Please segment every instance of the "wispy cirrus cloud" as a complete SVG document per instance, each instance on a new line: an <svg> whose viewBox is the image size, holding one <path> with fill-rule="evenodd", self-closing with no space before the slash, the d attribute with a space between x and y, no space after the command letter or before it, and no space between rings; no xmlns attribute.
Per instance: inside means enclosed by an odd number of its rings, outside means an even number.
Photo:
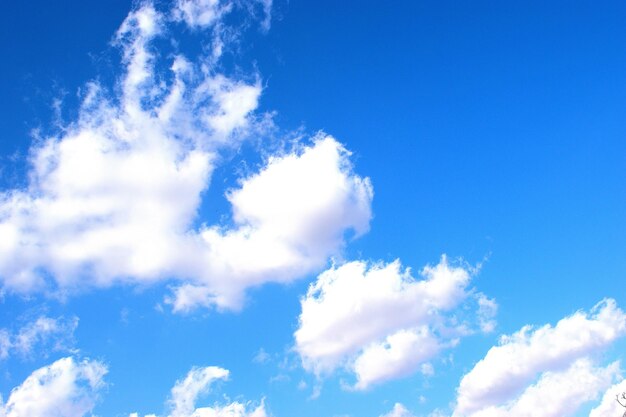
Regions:
<svg viewBox="0 0 626 417"><path fill-rule="evenodd" d="M78 325L78 318L74 317L69 319L63 317L53 318L45 316L40 316L34 320L27 323L16 329L0 329L0 359L6 359L15 354L24 357L28 357L40 351L46 352L67 350L71 349L73 344L74 332Z"/></svg>

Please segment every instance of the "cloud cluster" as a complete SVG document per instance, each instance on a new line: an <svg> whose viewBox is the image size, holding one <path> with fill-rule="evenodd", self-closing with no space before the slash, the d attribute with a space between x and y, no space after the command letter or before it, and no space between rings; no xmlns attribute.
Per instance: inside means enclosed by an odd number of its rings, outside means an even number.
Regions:
<svg viewBox="0 0 626 417"><path fill-rule="evenodd" d="M471 278L471 271L461 266L451 266L444 255L438 265L425 267L421 272L422 279L416 280L409 269L402 269L399 260L388 264L369 265L364 262L352 262L324 271L310 287L306 295L301 301L302 310L299 320L299 327L295 333L296 348L306 369L318 375L328 374L339 367L345 367L356 375L355 389L365 389L373 384L411 374L421 367L424 373L432 373L432 366L427 362L443 349L457 343L459 337L471 331L471 323L461 322L455 315L455 309L472 296L469 286ZM486 303L484 296L477 294L478 299ZM494 309L496 303L489 301Z"/></svg>
<svg viewBox="0 0 626 417"><path fill-rule="evenodd" d="M73 358L66 357L35 371L19 386L12 390L6 402L1 409L0 415L7 417L42 417L46 416L67 417L82 417L92 410L98 398L98 393L104 386L104 377L107 372L107 367L100 362L92 360L77 361Z"/></svg>
<svg viewBox="0 0 626 417"><path fill-rule="evenodd" d="M87 86L78 119L64 128L60 135L41 139L32 149L28 188L5 191L0 196L0 276L4 288L14 291L70 291L92 286L109 286L118 283L146 283L172 279L179 282L169 300L175 311L185 311L198 306L214 306L227 309L241 308L246 288L269 282L288 282L323 266L329 256L342 250L344 233L353 229L356 235L368 230L372 189L369 180L353 174L348 153L334 138L319 136L310 146L271 158L261 172L241 180L239 188L229 191L226 197L232 206L233 226L193 226L204 223L198 212L223 148L234 147L256 128L255 110L261 93L260 77L234 78L221 73L217 62L223 47L221 19L234 8L235 3L210 0L179 0L168 12L160 12L148 1L129 14L117 32L114 44L121 49L124 74L119 80L117 93L111 94L95 81ZM179 21L194 29L213 29L213 48L194 61L177 52L169 61L169 70L163 71L165 58L158 55L153 44L160 37L171 36L168 25ZM263 0L263 8L272 3Z"/></svg>
<svg viewBox="0 0 626 417"><path fill-rule="evenodd" d="M548 325L535 329L527 325L513 335L502 337L499 345L491 348L483 359L476 364L473 369L462 378L458 390L458 396L454 416L461 417L508 416L570 416L584 403L594 399L620 376L619 362L602 367L594 364L595 355L626 334L626 315L611 298L598 303L589 313L580 311L559 321L555 326Z"/></svg>
<svg viewBox="0 0 626 417"><path fill-rule="evenodd" d="M169 417L267 417L264 404L262 403L255 407L238 402L233 402L226 405L215 405L212 407L196 407L197 400L202 395L208 392L212 383L219 380L223 380L227 379L229 375L229 371L220 367L210 366L191 369L184 379L177 381L171 392ZM137 413L131 413L129 417L139 417ZM150 417L155 415L145 416Z"/></svg>

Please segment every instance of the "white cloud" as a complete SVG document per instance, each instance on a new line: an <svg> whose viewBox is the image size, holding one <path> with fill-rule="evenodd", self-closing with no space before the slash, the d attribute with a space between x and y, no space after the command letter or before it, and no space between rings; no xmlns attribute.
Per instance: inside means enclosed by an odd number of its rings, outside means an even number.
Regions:
<svg viewBox="0 0 626 417"><path fill-rule="evenodd" d="M441 349L439 339L432 334L428 326L421 326L420 328L408 330L401 330L385 338L384 342L374 343L366 347L356 359L353 366L354 371L357 376L356 389L365 389L373 383L382 382L386 380L403 376L413 373L419 366L437 354Z"/></svg>
<svg viewBox="0 0 626 417"><path fill-rule="evenodd" d="M220 0L178 0L173 9L173 15L175 19L184 21L190 28L205 28L215 23L221 16L225 12L232 7L230 3L221 4Z"/></svg>
<svg viewBox="0 0 626 417"><path fill-rule="evenodd" d="M205 29L217 24L223 15L231 11L235 5L241 5L236 2L216 0L177 0L173 8L172 13L174 20L183 22L192 29ZM247 8L252 9L258 4L262 8L263 16L260 22L261 29L266 32L271 28L271 18L272 0L251 0L247 2L242 2Z"/></svg>
<svg viewBox="0 0 626 417"><path fill-rule="evenodd" d="M219 380L223 380L227 379L229 375L229 371L220 367L211 366L191 369L184 379L177 381L171 391L171 395L170 402L171 410L167 417L267 417L263 401L260 405L256 406L239 402L234 402L224 405L215 405L211 407L197 407L196 404L200 396L209 392L211 384ZM129 417L139 417L138 413L131 413ZM147 415L144 417L150 417L155 415Z"/></svg>
<svg viewBox="0 0 626 417"><path fill-rule="evenodd" d="M258 0L261 4L263 8L264 15L264 19L262 20L261 25L262 29L266 32L270 30L271 24L271 20L272 16L271 12L273 1L274 0Z"/></svg>
<svg viewBox="0 0 626 417"><path fill-rule="evenodd" d="M226 194L233 210L233 227L202 225L197 213L222 149L235 146L256 126L253 114L262 91L258 75L251 81L221 75L208 57L200 56L198 64L179 54L172 58L169 75L160 73L163 59L154 48L155 37L170 35L167 17L148 2L129 14L116 34L115 44L122 50L124 74L119 81L119 94L112 97L97 83L88 84L78 120L64 128L60 136L44 138L32 149L28 188L0 193L0 275L4 287L13 291L71 291L92 287L105 287L120 283L149 283L165 280L177 281L169 301L176 312L200 306L236 309L242 306L246 288L269 282L288 282L323 267L329 256L340 254L346 232L353 229L357 235L367 231L371 213L372 188L368 180L353 174L349 161L349 152L330 136L318 136L312 145L291 153L272 158L259 173L241 181L240 187ZM176 2L179 18L194 26L204 27L227 12L230 3L197 0Z"/></svg>
<svg viewBox="0 0 626 417"><path fill-rule="evenodd" d="M478 310L478 314L481 331L485 333L490 333L495 329L496 323L494 319L498 308L497 304L494 299L490 299L484 295L480 294L477 300L479 308Z"/></svg>
<svg viewBox="0 0 626 417"><path fill-rule="evenodd" d="M621 395L626 392L626 380L622 380L622 381L608 388L602 398L601 402L590 412L589 417L598 417L613 416L618 417L622 412L626 412L623 406L619 404L616 397L619 397L621 404L626 405L626 400Z"/></svg>
<svg viewBox="0 0 626 417"><path fill-rule="evenodd" d="M12 390L3 409L5 417L46 417L50 416L63 417L77 417L84 416L92 410L97 399L97 393L104 385L103 377L107 372L107 367L98 361L86 360L79 362L70 357L59 360L50 365L37 370L30 375L21 385Z"/></svg>
<svg viewBox="0 0 626 417"><path fill-rule="evenodd" d="M231 191L227 196L233 208L234 228L208 227L200 230L198 242L200 258L191 260L188 256L181 268L195 264L200 272L192 282L177 288L173 298L169 300L175 311L185 311L198 305L215 304L220 307L236 308L241 305L245 288L269 282L288 282L322 267L330 255L338 253L343 248L345 231L352 230L358 235L368 231L371 209L372 190L369 181L353 174L349 162L349 154L334 138L320 136L313 145L302 149L301 153L272 158L261 172L242 181L240 188Z"/></svg>
<svg viewBox="0 0 626 417"><path fill-rule="evenodd" d="M56 350L66 348L66 343L69 343L73 337L73 334L78 324L78 318L75 317L68 320L61 318L54 319L49 317L41 316L33 322L26 325L20 329L18 333L14 336L12 345L15 350L24 355L30 354L37 343L46 344L48 340L53 340L53 344L52 348Z"/></svg>
<svg viewBox="0 0 626 417"><path fill-rule="evenodd" d="M0 329L0 359L6 359L12 354L16 353L22 356L29 356L34 353L34 349L56 350L56 351L69 349L72 345L74 332L78 324L78 318L74 317L70 319L66 319L62 317L56 319L44 316L40 316L36 320L27 323L18 329L13 330L9 329Z"/></svg>
<svg viewBox="0 0 626 417"><path fill-rule="evenodd" d="M574 415L583 404L596 399L603 390L610 386L619 374L619 364L616 362L604 368L594 367L590 359L584 358L576 361L565 371L543 373L536 384L527 387L520 396L500 406L492 405L468 414L459 414L464 416L475 417L566 417Z"/></svg>
<svg viewBox="0 0 626 417"><path fill-rule="evenodd" d="M173 410L171 416L174 417L184 417L192 414L198 397L209 389L210 384L216 380L225 379L230 375L228 371L222 368L210 366L212 367L198 368L192 369L182 381L178 381L172 389L172 396L171 401Z"/></svg>
<svg viewBox="0 0 626 417"><path fill-rule="evenodd" d="M271 358L270 354L266 352L263 348L260 348L257 352L253 359L254 364L255 363L262 364L269 362Z"/></svg>
<svg viewBox="0 0 626 417"><path fill-rule="evenodd" d="M364 389L373 384L413 373L445 347L455 344L458 337L468 332L468 325L457 320L452 312L469 297L470 272L462 267L451 266L444 255L438 265L425 267L421 272L422 280L415 280L408 269L402 270L399 260L386 265L381 264L369 265L364 262L351 262L330 269L321 274L301 301L302 309L299 322L299 327L295 333L296 348L306 369L320 375L327 374L339 367L345 367L356 374L357 380L354 389Z"/></svg>
<svg viewBox="0 0 626 417"><path fill-rule="evenodd" d="M0 329L0 359L5 359L9 356L12 346L11 334L5 329Z"/></svg>
<svg viewBox="0 0 626 417"><path fill-rule="evenodd" d="M415 417L405 406L400 403L395 403L394 407L393 408L390 412L380 416L381 417Z"/></svg>
<svg viewBox="0 0 626 417"><path fill-rule="evenodd" d="M513 399L525 389L530 399L539 394L538 390L543 390L550 384L541 380L552 381L560 380L560 373L564 368L577 375L584 375L592 371L588 357L601 350L626 333L626 316L616 305L615 301L609 299L597 304L589 314L581 311L559 321L556 326L546 325L537 329L527 326L511 336L503 336L499 345L491 348L483 360L478 362L472 370L462 378L459 388L455 416L492 415L483 410L497 409ZM542 373L542 378L535 388L526 388L538 375ZM616 374L612 366L599 373L606 372L612 375ZM517 402L524 398L525 393Z"/></svg>
<svg viewBox="0 0 626 417"><path fill-rule="evenodd" d="M214 108L207 111L203 111L201 116L208 126L212 128L217 138L224 140L228 139L230 133L238 128L247 124L247 117L249 113L256 109L258 98L260 94L260 87L258 82L250 85L242 82L235 82L221 75L208 79L202 87L207 89L206 94L211 96L215 104Z"/></svg>

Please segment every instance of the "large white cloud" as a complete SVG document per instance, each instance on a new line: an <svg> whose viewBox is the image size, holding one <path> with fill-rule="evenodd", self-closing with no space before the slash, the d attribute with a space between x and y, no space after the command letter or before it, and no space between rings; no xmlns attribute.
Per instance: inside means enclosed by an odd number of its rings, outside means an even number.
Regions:
<svg viewBox="0 0 626 417"><path fill-rule="evenodd" d="M594 356L626 333L626 315L617 306L614 300L608 299L598 304L588 313L580 311L559 321L556 326L546 325L536 329L526 326L513 335L502 337L499 345L491 348L483 359L476 364L474 368L463 377L460 383L454 416L529 415L570 415L573 411L569 409L541 414L534 414L523 411L531 409L537 398L557 398L557 383L569 387L565 380L572 378L587 387L581 389L589 394L579 395L581 400L573 410L585 401L595 398L596 394L607 387L618 373L618 366L614 364L606 368L594 368L591 363ZM530 387L539 375L539 382Z"/></svg>
<svg viewBox="0 0 626 417"><path fill-rule="evenodd" d="M411 374L424 365L428 373L432 368L426 363L442 349L454 345L459 337L468 332L473 325L456 319L454 312L471 294L469 287L471 276L470 271L463 267L450 265L444 255L438 265L425 267L421 272L423 279L417 281L408 269L403 269L398 261L387 264L368 265L364 262L351 262L330 269L321 274L301 301L302 307L298 328L295 334L296 348L306 369L320 375L327 374L340 367L345 367L356 375L355 389L364 389L373 384ZM481 299L485 302L484 296L476 295Z"/></svg>
<svg viewBox="0 0 626 417"><path fill-rule="evenodd" d="M32 150L28 188L0 193L0 276L5 289L26 292L38 290L69 291L86 287L173 279L179 281L170 300L175 311L184 311L197 306L241 307L246 288L270 281L288 282L323 266L328 258L343 248L345 232L352 229L359 235L368 229L372 191L369 181L353 174L347 151L333 138L320 136L309 146L271 159L259 173L241 181L240 187L226 194L233 211L233 226L192 226L203 223L197 212L223 148L232 147L257 127L252 113L257 107L262 88L256 74L250 79L232 78L219 72L214 58L220 55L215 49L195 62L179 54L170 59L170 73L162 73L163 59L155 49L155 38L172 35L168 23L172 14L193 27L217 27L222 16L234 7L228 2L180 0L168 14L158 11L149 1L128 15L115 36L115 44L121 49L124 74L119 81L119 93L112 95L96 83L88 84L78 120L65 127L61 135L42 139Z"/></svg>
<svg viewBox="0 0 626 417"><path fill-rule="evenodd" d="M13 389L2 409L6 417L81 417L92 411L98 397L98 391L104 387L104 377L107 372L106 366L100 362L91 360L77 361L70 357L66 357L35 371L19 386Z"/></svg>
<svg viewBox="0 0 626 417"><path fill-rule="evenodd" d="M169 417L267 417L263 401L257 407L235 401L224 405L216 405L209 407L197 407L196 404L200 396L209 392L212 383L216 381L228 379L229 371L220 367L211 366L207 367L194 368L181 380L177 381L171 392ZM138 413L132 413L129 417L138 417ZM145 416L150 417L155 415Z"/></svg>

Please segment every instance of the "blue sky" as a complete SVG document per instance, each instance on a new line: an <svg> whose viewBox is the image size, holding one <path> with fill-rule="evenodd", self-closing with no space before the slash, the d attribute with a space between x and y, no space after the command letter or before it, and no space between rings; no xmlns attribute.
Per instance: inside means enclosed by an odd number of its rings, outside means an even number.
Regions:
<svg viewBox="0 0 626 417"><path fill-rule="evenodd" d="M71 1L58 5L44 1L6 4L0 16L0 92L0 281L2 288L0 315L0 416L342 417L618 416L624 413L614 396L625 391L626 303L621 284L626 273L626 123L626 35L624 2L399 1L395 3L269 0Z"/></svg>

